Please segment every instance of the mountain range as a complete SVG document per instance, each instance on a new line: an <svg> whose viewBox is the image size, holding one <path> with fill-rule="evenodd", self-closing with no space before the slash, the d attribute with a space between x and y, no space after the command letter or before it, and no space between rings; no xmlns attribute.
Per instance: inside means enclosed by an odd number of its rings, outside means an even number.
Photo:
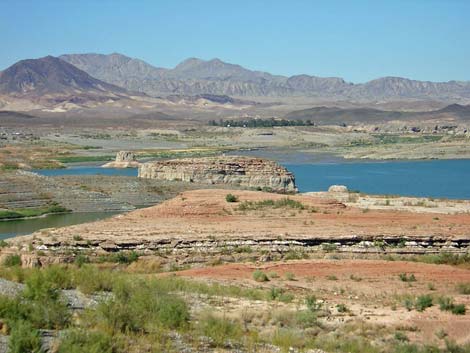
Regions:
<svg viewBox="0 0 470 353"><path fill-rule="evenodd" d="M75 54L63 55L59 58L64 60L98 79L130 90L142 92L153 96L210 94L249 97L272 97L301 96L366 101L412 99L422 99L449 102L467 102L470 98L470 82L460 81L438 82L420 81L397 77L385 77L359 84L348 83L344 79L336 77L320 77L305 75L286 76L274 75L265 72L249 70L241 66L224 62L219 59L205 60L194 58L185 60L172 69L155 67L141 60L115 53L110 55L96 54Z"/></svg>
<svg viewBox="0 0 470 353"><path fill-rule="evenodd" d="M216 59L206 61L194 58L187 59L172 69L154 67L146 62L119 54L71 54L58 57L48 56L43 58L22 60L0 72L0 109L6 110L23 111L42 109L58 111L67 111L79 108L89 108L136 109L140 111L170 107L174 110L178 107L223 107L227 109L246 107L264 107L255 102L262 97L271 97L262 104L277 104L276 99L306 97L309 101L317 99L332 102L350 102L354 105L374 107L377 102L399 102L419 100L450 104L455 103L470 104L470 82L451 81L444 83L426 82L390 77L382 78L362 84L353 84L336 77L325 78L305 75L286 77L259 71L254 71Z"/></svg>

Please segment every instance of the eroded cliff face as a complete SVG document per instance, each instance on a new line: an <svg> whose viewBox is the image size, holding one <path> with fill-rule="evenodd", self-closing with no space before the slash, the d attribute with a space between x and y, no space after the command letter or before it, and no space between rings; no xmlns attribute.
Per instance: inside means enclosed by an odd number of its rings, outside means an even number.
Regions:
<svg viewBox="0 0 470 353"><path fill-rule="evenodd" d="M195 182L209 184L228 184L241 187L262 189L267 188L273 191L289 193L296 192L295 180L294 175L285 168L272 161L258 158L235 156L225 156L221 157L210 157L189 159L182 159L145 163L140 165L139 168L138 176L142 178L149 178L163 180L179 180L189 182Z"/></svg>
<svg viewBox="0 0 470 353"><path fill-rule="evenodd" d="M129 151L119 151L116 156L116 157L115 161L107 163L101 167L108 168L137 168L140 164L141 163L137 162L136 157L134 153Z"/></svg>

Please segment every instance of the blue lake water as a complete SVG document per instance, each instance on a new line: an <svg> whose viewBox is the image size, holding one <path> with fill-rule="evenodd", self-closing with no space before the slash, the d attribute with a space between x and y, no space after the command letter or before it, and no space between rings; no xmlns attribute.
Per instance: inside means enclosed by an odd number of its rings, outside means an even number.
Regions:
<svg viewBox="0 0 470 353"><path fill-rule="evenodd" d="M295 175L297 184L300 192L327 190L330 185L337 184L345 185L351 190L357 190L371 194L386 194L459 199L470 199L470 160L431 160L427 161L398 161L376 162L346 162L303 164L283 164Z"/></svg>
<svg viewBox="0 0 470 353"><path fill-rule="evenodd" d="M99 166L86 166L83 165L79 166L74 166L66 168L58 169L53 169L33 170L33 172L46 176L76 175L106 175L129 176L137 176L137 172L138 172L136 168L103 168Z"/></svg>
<svg viewBox="0 0 470 353"><path fill-rule="evenodd" d="M71 225L94 221L105 218L110 217L117 212L87 212L85 213L52 214L42 217L20 220L0 221L0 240L20 235L29 234L41 229L47 228L68 226Z"/></svg>

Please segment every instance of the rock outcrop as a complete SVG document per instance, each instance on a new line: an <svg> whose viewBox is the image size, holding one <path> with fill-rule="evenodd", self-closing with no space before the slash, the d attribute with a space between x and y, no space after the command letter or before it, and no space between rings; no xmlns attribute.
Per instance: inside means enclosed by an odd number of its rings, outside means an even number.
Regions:
<svg viewBox="0 0 470 353"><path fill-rule="evenodd" d="M331 185L328 190L328 192L333 193L346 193L348 192L348 188L346 186L342 185Z"/></svg>
<svg viewBox="0 0 470 353"><path fill-rule="evenodd" d="M258 158L235 156L224 156L222 157L210 157L190 159L182 159L145 163L140 165L138 176L142 178L149 178L163 180L177 180L189 182L196 182L206 184L226 184L248 188L267 189L278 192L296 192L295 179L293 174L283 167L272 161Z"/></svg>
<svg viewBox="0 0 470 353"><path fill-rule="evenodd" d="M140 163L136 161L136 157L134 153L129 151L121 151L117 153L115 161L107 163L101 167L108 168L137 168L140 164Z"/></svg>

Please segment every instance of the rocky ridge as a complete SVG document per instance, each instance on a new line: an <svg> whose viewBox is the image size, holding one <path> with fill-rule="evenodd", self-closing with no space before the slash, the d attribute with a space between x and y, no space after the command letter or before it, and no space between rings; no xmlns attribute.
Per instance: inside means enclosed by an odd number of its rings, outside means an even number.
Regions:
<svg viewBox="0 0 470 353"><path fill-rule="evenodd" d="M228 184L247 188L266 189L278 192L292 193L297 191L294 175L285 168L279 165L273 161L257 158L234 156L225 156L221 157L212 157L179 159L164 161L145 163L139 166L138 177L163 180L194 182L206 184Z"/></svg>
<svg viewBox="0 0 470 353"><path fill-rule="evenodd" d="M120 54L114 53L109 55L95 54L79 54L61 55L61 59L68 62L93 76L102 80L130 90L144 92L150 95L189 95L208 94L251 97L262 96L272 97L287 96L309 96L372 101L386 99L434 99L453 102L470 100L470 83L463 81L433 82L412 80L399 77L383 77L365 83L357 84L350 83L339 77L319 77L302 74L289 77L259 71L249 70L241 66L225 62L219 59L204 60L193 58L185 60L172 69L157 68L141 60L130 58Z"/></svg>

